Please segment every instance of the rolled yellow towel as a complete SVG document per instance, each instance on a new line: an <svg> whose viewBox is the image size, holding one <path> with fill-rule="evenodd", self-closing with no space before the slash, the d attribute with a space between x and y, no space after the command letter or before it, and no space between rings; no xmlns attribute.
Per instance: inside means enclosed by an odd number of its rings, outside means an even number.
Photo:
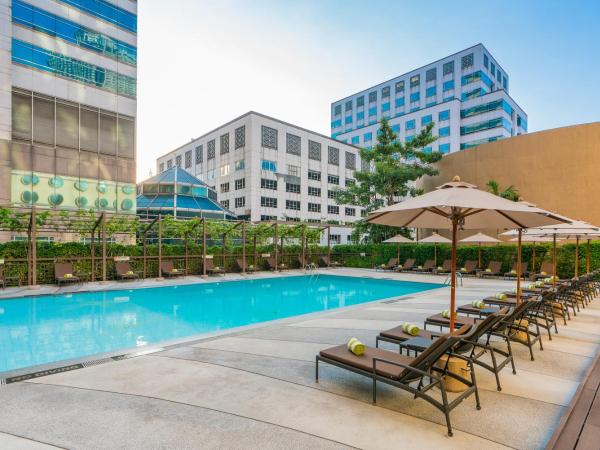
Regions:
<svg viewBox="0 0 600 450"><path fill-rule="evenodd" d="M472 302L472 306L479 309L483 309L487 306L486 305L482 300L475 300Z"/></svg>
<svg viewBox="0 0 600 450"><path fill-rule="evenodd" d="M449 319L450 317L450 311L451 310L447 309L442 312L442 317Z"/></svg>
<svg viewBox="0 0 600 450"><path fill-rule="evenodd" d="M415 324L407 322L403 323L401 327L404 332L412 336L418 336L420 329L416 324Z"/></svg>
<svg viewBox="0 0 600 450"><path fill-rule="evenodd" d="M491 272L493 271L489 268L486 268L485 271L486 272L490 273Z"/></svg>
<svg viewBox="0 0 600 450"><path fill-rule="evenodd" d="M467 271L466 267L462 267L460 270L463 272L466 272Z"/></svg>
<svg viewBox="0 0 600 450"><path fill-rule="evenodd" d="M497 294L496 292L495 298L502 300L505 300L507 297L507 295L503 293L499 292Z"/></svg>
<svg viewBox="0 0 600 450"><path fill-rule="evenodd" d="M544 276L548 274L544 271L542 271L541 270L540 275Z"/></svg>
<svg viewBox="0 0 600 450"><path fill-rule="evenodd" d="M348 341L347 346L348 350L357 356L359 356L363 355L365 351L365 347L363 343L358 340L358 339L353 337Z"/></svg>
<svg viewBox="0 0 600 450"><path fill-rule="evenodd" d="M516 274L516 270L513 269L509 272L512 274Z"/></svg>

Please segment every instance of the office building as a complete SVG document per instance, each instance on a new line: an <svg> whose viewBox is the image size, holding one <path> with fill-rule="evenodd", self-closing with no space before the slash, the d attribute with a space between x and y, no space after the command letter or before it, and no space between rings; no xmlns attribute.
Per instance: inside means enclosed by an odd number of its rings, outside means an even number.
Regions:
<svg viewBox="0 0 600 450"><path fill-rule="evenodd" d="M438 151L445 154L527 132L527 115L509 95L510 82L508 73L481 43L474 46L332 103L331 108L331 136L340 141L367 148L374 147L380 120L385 117L402 142L410 141L426 124L435 123L432 133L440 138L425 151Z"/></svg>
<svg viewBox="0 0 600 450"><path fill-rule="evenodd" d="M175 167L183 168L216 190L220 203L239 218L254 221L268 220L305 221L316 223L350 224L361 217L361 208L349 205L338 205L335 200L335 189L354 183L353 172L362 168L358 148L335 140L327 136L254 112L249 112L158 158L156 170L160 173ZM331 230L333 242L349 242L351 231L349 227L341 226Z"/></svg>
<svg viewBox="0 0 600 450"><path fill-rule="evenodd" d="M136 156L135 135L136 124L137 4L135 0L0 0L0 203L16 206L76 210L80 209L135 214L135 197Z"/></svg>

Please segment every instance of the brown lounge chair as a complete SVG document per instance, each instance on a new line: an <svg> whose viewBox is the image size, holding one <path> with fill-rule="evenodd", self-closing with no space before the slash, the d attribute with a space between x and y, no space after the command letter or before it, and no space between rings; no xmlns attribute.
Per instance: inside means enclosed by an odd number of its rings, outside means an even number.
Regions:
<svg viewBox="0 0 600 450"><path fill-rule="evenodd" d="M2 285L2 289L5 289L6 285L6 281L4 275L4 266L2 263L0 266L0 284Z"/></svg>
<svg viewBox="0 0 600 450"><path fill-rule="evenodd" d="M177 269L175 269L173 262L169 260L170 261L162 261L161 266L161 271L162 275L168 277L168 278L172 277L185 276L185 275L184 271Z"/></svg>
<svg viewBox="0 0 600 450"><path fill-rule="evenodd" d="M505 279L506 278L516 278L518 269L517 266L517 262L514 262L511 271L504 274ZM522 262L521 267L521 278L526 277L528 273L527 269L528 267L528 262Z"/></svg>
<svg viewBox="0 0 600 450"><path fill-rule="evenodd" d="M382 264L380 265L375 267L375 270L382 270L384 271L389 270L393 270L397 267L398 263L398 259L396 258L390 258L387 264Z"/></svg>
<svg viewBox="0 0 600 450"><path fill-rule="evenodd" d="M55 263L54 268L55 274L55 278L59 287L60 287L61 283L77 283L81 279L74 274L73 265L72 263Z"/></svg>
<svg viewBox="0 0 600 450"><path fill-rule="evenodd" d="M216 266L214 266L213 259L209 259L207 258L204 263L206 266L206 273L211 274L220 274L224 275L226 273L224 268Z"/></svg>
<svg viewBox="0 0 600 450"><path fill-rule="evenodd" d="M488 265L488 268L483 271L479 272L481 277L495 276L499 276L501 271L502 263L498 261L490 261Z"/></svg>
<svg viewBox="0 0 600 450"><path fill-rule="evenodd" d="M541 266L540 268L540 272L532 275L531 277L534 281L535 280L551 277L553 275L554 269L553 265L551 261L544 261Z"/></svg>
<svg viewBox="0 0 600 450"><path fill-rule="evenodd" d="M454 357L467 361L470 371L470 380L448 370L447 364L439 366L435 365L441 357L452 351L462 337L458 332L453 335L445 335L438 338L426 349L415 358L398 354L394 352L366 346L364 355L357 356L350 352L345 345L336 346L321 351L316 357L316 382L319 378L319 362L325 362L335 366L364 376L372 380L372 387L373 403L376 403L377 383L378 381L401 389L425 400L442 412L445 416L449 436L453 435L450 418L450 412L472 394L475 394L477 409L480 409L479 395L472 363L465 357L458 354ZM450 401L442 378L446 376L459 380L467 386L466 390ZM441 399L430 395L433 387L438 387L441 391Z"/></svg>
<svg viewBox="0 0 600 450"><path fill-rule="evenodd" d="M118 277L122 280L136 280L139 278L139 274L135 272L131 269L129 261L115 261L115 270Z"/></svg>
<svg viewBox="0 0 600 450"><path fill-rule="evenodd" d="M321 256L320 258L320 262L321 262L323 266L329 267L333 268L340 267L340 263L336 261L331 260L329 257L330 256Z"/></svg>
<svg viewBox="0 0 600 450"><path fill-rule="evenodd" d="M435 267L435 263L434 260L426 260L425 262L420 268L418 267L412 269L414 272L423 273L431 272Z"/></svg>
<svg viewBox="0 0 600 450"><path fill-rule="evenodd" d="M245 272L248 273L253 273L257 271L258 270L254 265L250 265L246 264L245 268ZM236 263L240 271L244 271L243 263L244 263L243 259L237 257L236 262Z"/></svg>
<svg viewBox="0 0 600 450"><path fill-rule="evenodd" d="M444 260L444 261L442 265L440 270L440 268L437 268L435 269L437 274L446 274L451 272L452 268L452 260L448 260Z"/></svg>
<svg viewBox="0 0 600 450"><path fill-rule="evenodd" d="M276 261L274 257L272 257L267 259L267 263L268 265L271 270L280 270L278 271L288 270L289 268L286 264L282 263L280 263L276 264Z"/></svg>
<svg viewBox="0 0 600 450"><path fill-rule="evenodd" d="M458 271L463 275L472 275L476 273L477 271L477 262L473 260L466 260L464 264Z"/></svg>
<svg viewBox="0 0 600 450"><path fill-rule="evenodd" d="M415 263L415 259L411 258L409 258L402 264L397 266L395 269L396 271L401 272L412 271L413 268Z"/></svg>

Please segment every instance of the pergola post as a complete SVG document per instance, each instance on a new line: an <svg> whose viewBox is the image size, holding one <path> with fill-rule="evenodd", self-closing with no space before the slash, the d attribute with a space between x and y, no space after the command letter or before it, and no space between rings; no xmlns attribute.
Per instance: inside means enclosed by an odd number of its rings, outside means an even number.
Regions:
<svg viewBox="0 0 600 450"><path fill-rule="evenodd" d="M158 219L158 267L157 280L163 280L161 267L162 265L162 216L163 215L159 214Z"/></svg>
<svg viewBox="0 0 600 450"><path fill-rule="evenodd" d="M258 236L254 235L253 240L253 245L254 261L254 265L256 271L257 265L257 237Z"/></svg>
<svg viewBox="0 0 600 450"><path fill-rule="evenodd" d="M575 275L576 279L578 277L579 261L579 236L576 236L575 258Z"/></svg>
<svg viewBox="0 0 600 450"><path fill-rule="evenodd" d="M242 222L242 270L242 274L245 275L246 273L246 221Z"/></svg>
<svg viewBox="0 0 600 450"><path fill-rule="evenodd" d="M30 289L38 289L37 280L37 229L36 208L32 206L31 215L31 231L30 235L31 255L31 278Z"/></svg>
<svg viewBox="0 0 600 450"><path fill-rule="evenodd" d="M305 239L306 235L305 231L305 225L302 225L301 236L301 260L303 268L307 267L306 266L306 262L305 257L306 257L305 248Z"/></svg>
<svg viewBox="0 0 600 450"><path fill-rule="evenodd" d="M202 221L203 226L202 230L203 234L203 242L202 246L203 246L202 252L203 260L202 259L203 269L202 276L205 277L207 276L206 267L206 246L207 242L206 227L206 218L203 218Z"/></svg>
<svg viewBox="0 0 600 450"><path fill-rule="evenodd" d="M102 232L102 282L105 283L107 282L107 269L106 246L106 213L102 212L102 229L101 227Z"/></svg>
<svg viewBox="0 0 600 450"><path fill-rule="evenodd" d="M590 239L587 239L587 245L586 264L586 268L588 275L590 272Z"/></svg>

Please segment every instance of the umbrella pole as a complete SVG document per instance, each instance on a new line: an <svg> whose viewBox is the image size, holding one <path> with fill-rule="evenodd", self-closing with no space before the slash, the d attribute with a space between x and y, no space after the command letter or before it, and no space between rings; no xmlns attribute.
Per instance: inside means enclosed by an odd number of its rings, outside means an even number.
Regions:
<svg viewBox="0 0 600 450"><path fill-rule="evenodd" d="M579 250L579 236L576 237L575 257L575 278L579 277L578 276L579 254L578 248Z"/></svg>
<svg viewBox="0 0 600 450"><path fill-rule="evenodd" d="M517 260L517 282L516 303L520 305L521 299L521 274L522 270L521 251L522 234L522 230L520 227L518 230L518 237Z"/></svg>
<svg viewBox="0 0 600 450"><path fill-rule="evenodd" d="M400 243L397 243L397 263L399 266L400 262Z"/></svg>
<svg viewBox="0 0 600 450"><path fill-rule="evenodd" d="M438 244L434 243L434 264L437 268L437 245Z"/></svg>
<svg viewBox="0 0 600 450"><path fill-rule="evenodd" d="M587 247L586 262L586 266L587 272L589 275L590 271L590 239L587 239Z"/></svg>
<svg viewBox="0 0 600 450"><path fill-rule="evenodd" d="M451 256L451 291L450 314L450 333L454 333L455 323L455 305L456 301L455 297L456 283L456 249L458 218L453 216L452 221L452 233Z"/></svg>
<svg viewBox="0 0 600 450"><path fill-rule="evenodd" d="M480 270L482 265L481 262L481 242L478 242L478 267Z"/></svg>
<svg viewBox="0 0 600 450"><path fill-rule="evenodd" d="M556 256L556 234L553 234L553 287L555 287L556 283L557 260Z"/></svg>
<svg viewBox="0 0 600 450"><path fill-rule="evenodd" d="M536 245L535 241L533 241L533 245L532 262L532 270L534 274L536 270L536 268L535 270L536 256Z"/></svg>

